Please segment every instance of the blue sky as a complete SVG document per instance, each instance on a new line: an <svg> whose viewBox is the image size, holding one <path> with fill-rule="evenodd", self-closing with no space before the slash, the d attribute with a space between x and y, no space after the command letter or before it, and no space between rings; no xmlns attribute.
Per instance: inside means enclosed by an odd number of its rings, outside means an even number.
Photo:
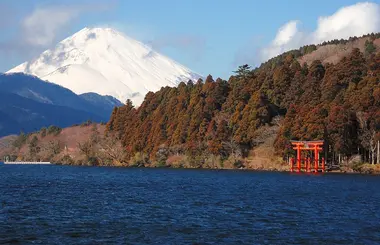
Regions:
<svg viewBox="0 0 380 245"><path fill-rule="evenodd" d="M247 0L181 0L99 1L73 1L42 0L28 1L0 0L0 67L0 72L4 72L40 53L62 39L85 27L105 26L114 27L131 37L152 45L155 49L197 72L203 75L211 74L215 77L227 78L236 67L244 63L255 65L280 52L311 42L318 42L326 38L321 34L328 33L328 37L344 37L352 34L359 35L364 31L380 31L379 2L373 0L371 5L362 6L361 9L353 8L360 2L349 0L322 0L316 1L294 0L290 1L270 0L263 1ZM34 27L47 28L46 37L38 42L28 42L35 31L25 24L36 11L40 11ZM340 26L342 22L356 23L360 24L352 26L346 26L342 29L325 30L334 25ZM360 14L371 17L373 23L362 22ZM322 16L329 17L324 25L317 20ZM345 6L346 10L339 13Z"/></svg>

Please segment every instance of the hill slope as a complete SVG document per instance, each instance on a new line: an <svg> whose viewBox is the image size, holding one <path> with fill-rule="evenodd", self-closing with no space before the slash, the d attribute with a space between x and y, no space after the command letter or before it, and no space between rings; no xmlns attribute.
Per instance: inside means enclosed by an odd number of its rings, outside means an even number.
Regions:
<svg viewBox="0 0 380 245"><path fill-rule="evenodd" d="M149 93L138 110L129 104L114 110L106 128L123 139L123 143L128 147L131 158L137 153L148 153L153 160L166 151L166 155L184 153L193 157L199 162L205 161L204 155L214 155L224 157L234 155L251 156L250 151L270 137L275 136L274 146L282 157L292 153L289 140L310 140L325 139L329 160L341 154L348 157L357 153L368 157L368 151L374 147L373 143L380 139L380 53L375 49L365 53L354 47L349 54L333 64L324 64L318 60L313 60L309 65L300 63L300 50L291 51L270 60L258 68L252 71L244 67L227 82L220 79L214 80L210 75L203 84L182 83L176 88L164 88L156 93ZM379 42L374 35L372 41ZM272 129L277 126L277 131Z"/></svg>
<svg viewBox="0 0 380 245"><path fill-rule="evenodd" d="M7 93L12 93L41 103L69 107L78 110L86 111L90 113L98 115L104 122L108 119L112 111L115 106L122 106L121 102L109 96L107 97L94 94L92 95L92 99L87 95L79 96L68 89L55 84L43 81L36 77L19 73L13 74L0 74L0 91Z"/></svg>
<svg viewBox="0 0 380 245"><path fill-rule="evenodd" d="M150 91L156 91L165 86L176 86L180 81L197 80L200 76L185 67L166 57L156 52L145 45L124 35L121 33L109 28L84 28L84 29L59 43L55 48L44 52L37 58L29 62L26 62L8 71L8 73L17 72L21 72L34 75L40 78L60 85L69 89L78 94L93 92L103 95L110 95L124 102L130 98L136 106L142 102L146 93Z"/></svg>
<svg viewBox="0 0 380 245"><path fill-rule="evenodd" d="M358 48L362 53L366 53L366 49L368 49L368 42L372 43L375 48L376 48L375 52L380 52L380 39L376 37L373 41L373 36L368 36L361 38L356 38L349 41L338 41L327 43L316 46L316 50L303 56L299 58L299 62L302 64L306 62L309 66L314 60L320 60L323 64L330 63L335 64L340 61L343 57L347 56L351 53L353 49Z"/></svg>
<svg viewBox="0 0 380 245"><path fill-rule="evenodd" d="M16 94L6 93L0 92L0 136L20 133L20 131L28 132L37 131L43 127L47 127L51 125L55 125L61 127L66 127L84 122L88 120L98 121L102 121L103 117L85 111L77 110L64 106L60 106L37 102L33 100L22 97Z"/></svg>

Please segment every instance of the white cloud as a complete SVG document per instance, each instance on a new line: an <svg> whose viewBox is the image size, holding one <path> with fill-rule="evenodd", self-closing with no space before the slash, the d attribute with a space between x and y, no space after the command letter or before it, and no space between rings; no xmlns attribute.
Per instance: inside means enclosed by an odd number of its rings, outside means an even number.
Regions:
<svg viewBox="0 0 380 245"><path fill-rule="evenodd" d="M270 45L266 47L261 50L260 55L263 61L282 53L288 50L296 48L303 44L305 37L302 32L300 32L298 28L299 24L299 21L294 21L294 20L289 22L283 26L279 29L275 38Z"/></svg>
<svg viewBox="0 0 380 245"><path fill-rule="evenodd" d="M0 56L4 57L7 62L3 62L5 66L11 66L4 68L5 71L21 62L32 58L51 46L68 34L73 23L84 16L95 13L111 11L117 6L119 0L77 0L70 4L66 3L56 4L36 4L31 11L27 13L18 10L13 5L3 3L0 1L0 29L8 34L0 37Z"/></svg>
<svg viewBox="0 0 380 245"><path fill-rule="evenodd" d="M273 44L279 46L287 44L290 40L292 40L297 33L298 32L297 25L297 21L291 21L287 23L287 24L280 28L273 42Z"/></svg>
<svg viewBox="0 0 380 245"><path fill-rule="evenodd" d="M331 16L319 17L318 21L318 25L315 31L310 33L303 32L299 30L300 21L291 21L287 23L279 29L275 38L268 46L260 50L260 54L261 62L269 59L284 52L294 49L307 44L318 44L324 41L335 39L346 39L353 36L359 36L374 32L380 32L380 5L375 3L365 2L341 8Z"/></svg>
<svg viewBox="0 0 380 245"><path fill-rule="evenodd" d="M42 7L38 7L30 14L23 19L21 28L22 28L23 35L28 44L35 46L47 46L56 41L57 34L65 27L72 23L75 19L80 17L84 13L103 11L113 8L116 3L115 1L109 1L106 3L90 2L83 2L72 5L50 5Z"/></svg>
<svg viewBox="0 0 380 245"><path fill-rule="evenodd" d="M318 26L317 30L313 34L313 40L316 42L321 42L332 39L344 38L345 39L351 36L357 36L370 33L372 32L376 32L380 30L380 5L373 3L365 2L363 3L359 3L339 9L336 13L330 16L324 17L320 17L318 21Z"/></svg>
<svg viewBox="0 0 380 245"><path fill-rule="evenodd" d="M68 24L75 18L79 15L80 9L74 7L56 6L51 6L53 7L39 8L35 9L30 15L25 18L22 24L23 31L27 42L32 45L39 46L45 46L49 45L54 41L58 31L63 27L64 27Z"/></svg>

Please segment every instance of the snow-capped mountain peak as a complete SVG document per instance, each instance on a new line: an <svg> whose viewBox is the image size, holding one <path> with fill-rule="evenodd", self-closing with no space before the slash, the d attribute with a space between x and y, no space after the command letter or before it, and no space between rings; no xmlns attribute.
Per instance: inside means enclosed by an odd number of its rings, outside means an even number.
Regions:
<svg viewBox="0 0 380 245"><path fill-rule="evenodd" d="M158 53L142 43L126 36L123 34L111 28L85 28L70 37L63 40L53 49L47 50L38 57L30 62L26 62L10 70L6 73L21 72L34 75L40 78L60 85L69 89L78 94L93 92L102 95L110 95L124 102L128 99L131 99L135 105L139 105L143 100L146 93L150 91L156 91L165 86L177 86L181 81L196 80L202 77L167 57Z"/></svg>

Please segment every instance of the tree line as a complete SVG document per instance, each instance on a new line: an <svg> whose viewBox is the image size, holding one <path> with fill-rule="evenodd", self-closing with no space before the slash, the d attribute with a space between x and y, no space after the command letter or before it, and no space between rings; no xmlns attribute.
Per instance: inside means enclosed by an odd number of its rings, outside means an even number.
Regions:
<svg viewBox="0 0 380 245"><path fill-rule="evenodd" d="M345 57L336 64L324 64L316 59L310 65L298 63L300 52L312 52L314 47L303 47L298 50L285 53L263 64L258 68L252 69L247 65L242 65L228 81L219 78L215 80L210 74L204 81L180 83L178 87L165 87L155 93L149 92L139 108L135 108L129 100L124 106L115 108L107 125L107 133L121 140L126 153L126 161L138 156L144 155L148 158L165 162L170 156L185 155L196 161L204 161L204 155L220 156L222 159L247 157L251 149L257 146L265 133L263 129L277 125L276 138L274 146L278 155L285 156L293 154L289 140L309 140L324 139L329 159L346 158L359 153L364 161L370 161L376 154L376 144L380 137L380 54L372 43L365 43L367 47L364 54L358 49L354 49L349 56ZM237 159L233 164L240 164Z"/></svg>

